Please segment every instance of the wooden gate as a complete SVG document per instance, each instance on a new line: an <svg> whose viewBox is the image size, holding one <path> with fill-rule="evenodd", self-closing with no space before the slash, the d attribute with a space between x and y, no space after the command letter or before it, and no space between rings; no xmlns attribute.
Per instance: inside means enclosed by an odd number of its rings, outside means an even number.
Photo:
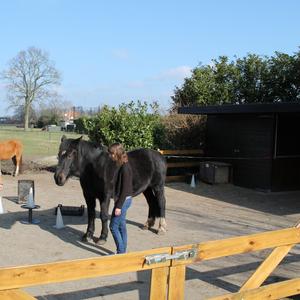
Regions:
<svg viewBox="0 0 300 300"><path fill-rule="evenodd" d="M19 289L21 288L36 285L69 281L146 270L152 270L149 300L163 299L176 300L184 299L185 274L187 265L202 261L271 248L275 248L272 253L268 256L253 274L242 286L239 292L213 298L214 300L227 299L277 299L293 295L300 294L300 278L288 280L260 287L265 280L282 260L294 245L300 242L300 233L299 224L296 227L215 241L210 241L197 244L186 245L177 247L166 247L118 255L100 257L24 266L0 268L0 299L35 299L30 295Z"/></svg>

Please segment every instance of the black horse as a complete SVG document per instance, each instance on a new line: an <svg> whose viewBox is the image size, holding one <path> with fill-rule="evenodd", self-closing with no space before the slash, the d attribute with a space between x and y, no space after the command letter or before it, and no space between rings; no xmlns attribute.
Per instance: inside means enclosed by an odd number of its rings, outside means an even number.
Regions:
<svg viewBox="0 0 300 300"><path fill-rule="evenodd" d="M115 183L118 171L118 167L110 157L106 146L97 145L91 142L80 139L68 139L63 135L60 146L58 156L58 163L54 177L56 184L60 186L64 185L70 176L79 176L88 211L88 225L86 233L83 235L82 240L87 241L93 238L95 227L95 215L96 197L100 202L100 216L102 223L102 228L100 237L97 243L103 245L106 241L108 233L108 214L110 199L114 197ZM166 173L166 163L164 158L159 152L147 149L139 149L128 152L128 159L132 169L133 175L133 196L143 193L147 201L149 207L148 218L142 229L148 229L154 226L155 222L155 218L159 218L159 225L157 233L161 234L166 231L165 212L165 206L166 202L164 194L164 188Z"/></svg>

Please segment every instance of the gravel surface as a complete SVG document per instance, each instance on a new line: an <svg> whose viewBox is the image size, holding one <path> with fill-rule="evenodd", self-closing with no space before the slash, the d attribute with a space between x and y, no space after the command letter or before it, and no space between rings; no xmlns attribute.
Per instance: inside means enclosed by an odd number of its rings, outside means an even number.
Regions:
<svg viewBox="0 0 300 300"><path fill-rule="evenodd" d="M164 235L159 236L150 231L144 231L139 228L145 222L147 215L147 205L143 196L137 196L128 212L128 251L136 251L167 246L188 244L284 228L293 226L300 218L300 192L274 193L267 194L226 184L220 185L209 185L198 182L196 188L191 188L189 184L181 183L171 183L166 186L168 232ZM23 173L17 178L11 176L9 164L4 166L2 203L5 213L0 215L0 229L1 243L0 258L1 266L14 266L106 255L116 250L111 235L105 245L85 244L80 241L81 235L85 232L87 224L87 216L63 216L65 228L58 230L54 228L56 217L53 211L58 204L77 206L85 204L78 179L74 178L69 180L64 187L56 186L53 179L55 157L42 160L30 160L25 162ZM266 250L260 252L235 256L224 259L213 260L188 266L186 272L185 299L203 299L229 292L236 291L270 251ZM38 286L24 289L39 299L147 299L149 291L150 272L129 273L117 276ZM41 208L33 211L33 217L41 220L39 225L24 225L20 221L28 218L27 212L16 202L18 194L18 180L30 179L35 181L35 201ZM295 247L267 281L274 282L280 280L299 276L300 267L299 258L299 248ZM100 221L96 220L96 237L100 234ZM99 205L97 205L97 213L99 216Z"/></svg>

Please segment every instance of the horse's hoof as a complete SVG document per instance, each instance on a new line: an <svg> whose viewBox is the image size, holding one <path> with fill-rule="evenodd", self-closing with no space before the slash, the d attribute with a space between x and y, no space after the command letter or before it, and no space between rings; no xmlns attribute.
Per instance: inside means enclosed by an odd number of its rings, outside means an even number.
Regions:
<svg viewBox="0 0 300 300"><path fill-rule="evenodd" d="M142 225L140 228L143 230L148 230L149 228L149 226L147 225Z"/></svg>
<svg viewBox="0 0 300 300"><path fill-rule="evenodd" d="M81 241L84 242L90 242L93 238L85 234L84 236L83 234Z"/></svg>
<svg viewBox="0 0 300 300"><path fill-rule="evenodd" d="M166 234L166 230L159 228L157 231L157 235L162 235Z"/></svg>
<svg viewBox="0 0 300 300"><path fill-rule="evenodd" d="M96 242L97 245L104 245L106 243L106 239L101 239L99 238Z"/></svg>

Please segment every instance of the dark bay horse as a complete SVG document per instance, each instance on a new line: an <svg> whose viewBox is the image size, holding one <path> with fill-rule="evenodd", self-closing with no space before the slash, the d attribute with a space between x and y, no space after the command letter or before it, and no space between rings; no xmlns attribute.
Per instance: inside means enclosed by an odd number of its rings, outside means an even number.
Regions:
<svg viewBox="0 0 300 300"><path fill-rule="evenodd" d="M19 174L20 167L22 163L22 158L23 146L20 140L8 140L0 142L0 176L1 174L1 160L5 160L12 159L13 162L15 166L15 170L13 175L16 176Z"/></svg>
<svg viewBox="0 0 300 300"><path fill-rule="evenodd" d="M102 228L100 237L97 243L103 245L106 241L108 233L108 213L110 200L114 195L114 188L118 170L116 163L111 159L105 146L96 145L91 142L80 139L68 139L63 135L60 146L58 156L58 163L54 178L57 185L63 186L70 176L78 176L82 188L88 211L88 224L86 233L82 236L82 241L92 240L95 228L95 213L96 199L100 200L100 216L102 224ZM165 211L165 206L166 202L164 194L164 188L166 173L166 163L164 158L159 152L147 149L138 149L128 152L128 157L133 173L133 196L143 193L147 201L149 207L148 218L143 228L147 229L154 226L155 219L159 218L158 234L166 232Z"/></svg>

